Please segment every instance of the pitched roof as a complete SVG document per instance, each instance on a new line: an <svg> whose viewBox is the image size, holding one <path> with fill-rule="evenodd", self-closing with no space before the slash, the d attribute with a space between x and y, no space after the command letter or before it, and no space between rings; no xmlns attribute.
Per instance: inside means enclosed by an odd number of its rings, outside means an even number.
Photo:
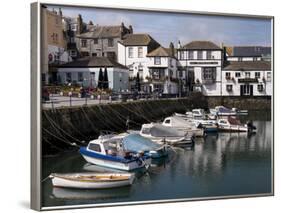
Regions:
<svg viewBox="0 0 281 213"><path fill-rule="evenodd" d="M197 50L221 50L221 48L217 45L212 42L208 41L193 41L183 46L184 49Z"/></svg>
<svg viewBox="0 0 281 213"><path fill-rule="evenodd" d="M257 46L234 46L232 56L238 56L245 57L249 56L249 57L266 55L270 55L271 53L271 47Z"/></svg>
<svg viewBox="0 0 281 213"><path fill-rule="evenodd" d="M150 35L146 34L128 34L124 37L126 38L121 42L124 46L147 46L153 44L158 44L160 46L157 41L154 40Z"/></svg>
<svg viewBox="0 0 281 213"><path fill-rule="evenodd" d="M70 68L77 67L81 68L98 67L116 67L124 69L127 69L127 67L120 64L112 59L105 57L85 57L74 61L63 64L58 67L63 68Z"/></svg>
<svg viewBox="0 0 281 213"><path fill-rule="evenodd" d="M231 61L230 63L229 61L223 69L224 70L242 71L263 71L267 70L267 71L271 70L271 63L267 61Z"/></svg>
<svg viewBox="0 0 281 213"><path fill-rule="evenodd" d="M119 26L101 26L93 25L95 26L91 27L90 31L77 35L78 38L108 38L112 37L112 38L116 37L120 37L122 32L121 28L123 27Z"/></svg>
<svg viewBox="0 0 281 213"><path fill-rule="evenodd" d="M165 48L161 46L156 49L147 54L148 57L153 57L157 56L162 57L175 57L172 53L171 49L169 48Z"/></svg>

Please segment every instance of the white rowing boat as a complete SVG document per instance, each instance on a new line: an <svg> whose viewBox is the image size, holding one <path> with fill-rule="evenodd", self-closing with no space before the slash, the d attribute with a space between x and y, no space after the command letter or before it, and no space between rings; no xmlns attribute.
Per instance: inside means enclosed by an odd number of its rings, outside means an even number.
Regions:
<svg viewBox="0 0 281 213"><path fill-rule="evenodd" d="M52 173L49 177L51 178L53 186L58 187L74 188L87 189L97 189L112 188L125 186L130 185L132 184L135 177L135 175L134 174L126 173L76 173L64 174Z"/></svg>

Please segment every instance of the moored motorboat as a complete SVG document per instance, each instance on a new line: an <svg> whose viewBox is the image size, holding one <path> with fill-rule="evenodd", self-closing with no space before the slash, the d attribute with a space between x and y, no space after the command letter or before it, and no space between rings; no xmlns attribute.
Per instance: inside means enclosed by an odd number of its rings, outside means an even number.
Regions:
<svg viewBox="0 0 281 213"><path fill-rule="evenodd" d="M214 109L210 109L210 113L214 115L221 116L236 116L237 114L237 112L233 110L223 106L216 106Z"/></svg>
<svg viewBox="0 0 281 213"><path fill-rule="evenodd" d="M140 131L140 135L149 139L155 142L162 144L177 145L181 145L194 144L193 137L184 131L181 131L174 128L165 126L161 124L151 123L149 124L143 124L141 129Z"/></svg>
<svg viewBox="0 0 281 213"><path fill-rule="evenodd" d="M122 140L124 137L124 135L119 135L110 138L106 137L107 138L100 137L96 140L90 141L87 147L81 147L80 152L81 154L87 162L98 165L111 168L129 171L140 168L149 166L151 162L151 158L149 156L145 156L141 153L132 153L127 151L123 149L122 144Z"/></svg>
<svg viewBox="0 0 281 213"><path fill-rule="evenodd" d="M53 173L49 175L51 179L53 186L58 187L74 188L87 189L98 189L113 188L118 187L127 186L132 184L134 179L134 174L128 173L77 173L63 174Z"/></svg>
<svg viewBox="0 0 281 213"><path fill-rule="evenodd" d="M218 126L219 130L224 131L242 132L250 132L255 130L256 128L252 123L242 124L241 123L237 118L230 116L226 117L228 118L224 118L218 119Z"/></svg>
<svg viewBox="0 0 281 213"><path fill-rule="evenodd" d="M163 125L169 127L171 127L181 131L186 131L187 133L196 137L203 137L204 135L204 130L201 128L197 128L195 124L192 121L192 119L185 119L185 117L175 115L170 117L165 118L162 124Z"/></svg>

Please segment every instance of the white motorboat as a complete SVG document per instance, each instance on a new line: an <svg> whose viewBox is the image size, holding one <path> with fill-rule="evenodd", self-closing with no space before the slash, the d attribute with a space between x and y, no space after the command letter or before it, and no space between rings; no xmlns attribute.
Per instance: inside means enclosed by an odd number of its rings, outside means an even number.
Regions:
<svg viewBox="0 0 281 213"><path fill-rule="evenodd" d="M250 122L246 124L241 124L241 123L237 118L230 116L226 118L224 118L218 119L218 126L219 130L223 131L240 132L251 132L255 130L257 128Z"/></svg>
<svg viewBox="0 0 281 213"><path fill-rule="evenodd" d="M176 116L173 116L165 118L162 124L163 125L165 126L174 128L181 131L185 131L192 135L196 137L203 137L204 135L204 130L196 127L196 126L192 121L191 119L185 119L184 117L175 115Z"/></svg>
<svg viewBox="0 0 281 213"><path fill-rule="evenodd" d="M74 188L87 189L97 189L112 188L125 186L130 185L133 183L134 178L134 174L128 173L81 173L61 174L54 173L49 176L51 178L53 186L58 187Z"/></svg>
<svg viewBox="0 0 281 213"><path fill-rule="evenodd" d="M106 137L101 136L97 139L89 142L88 147L80 147L80 152L86 161L93 164L111 168L116 169L124 170L128 171L144 167L148 167L151 163L151 159L148 155L143 155L143 153L134 153L124 150L122 146L122 141L127 134L122 134L111 137L104 136Z"/></svg>
<svg viewBox="0 0 281 213"><path fill-rule="evenodd" d="M143 124L140 133L140 135L160 144L179 145L180 145L194 144L193 137L189 135L188 134L187 132L178 130L174 128L165 126L161 124L151 123L149 124Z"/></svg>

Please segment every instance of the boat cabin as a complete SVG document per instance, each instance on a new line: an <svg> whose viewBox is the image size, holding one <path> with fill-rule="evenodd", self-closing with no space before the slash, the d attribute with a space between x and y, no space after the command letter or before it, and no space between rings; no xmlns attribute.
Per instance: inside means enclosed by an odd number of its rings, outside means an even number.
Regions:
<svg viewBox="0 0 281 213"><path fill-rule="evenodd" d="M122 140L119 138L114 138L112 139L105 139L107 140L97 139L92 141L88 144L87 149L89 151L95 152L101 154L108 155L112 155L114 156L119 155L123 155L124 153L122 147Z"/></svg>

